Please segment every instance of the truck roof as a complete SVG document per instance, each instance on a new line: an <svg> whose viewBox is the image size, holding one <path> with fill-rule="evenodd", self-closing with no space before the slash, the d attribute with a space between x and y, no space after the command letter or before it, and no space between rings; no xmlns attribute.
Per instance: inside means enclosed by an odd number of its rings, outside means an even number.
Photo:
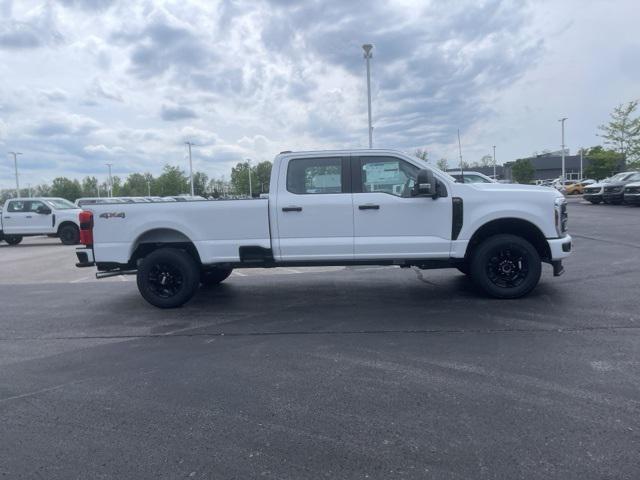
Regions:
<svg viewBox="0 0 640 480"><path fill-rule="evenodd" d="M359 154L368 154L377 155L381 154L404 155L408 155L407 153L394 149L371 149L362 148L358 149L315 150L303 151L291 151L289 150L278 153L277 157L304 156L312 156L321 154L328 155L342 155L358 153Z"/></svg>

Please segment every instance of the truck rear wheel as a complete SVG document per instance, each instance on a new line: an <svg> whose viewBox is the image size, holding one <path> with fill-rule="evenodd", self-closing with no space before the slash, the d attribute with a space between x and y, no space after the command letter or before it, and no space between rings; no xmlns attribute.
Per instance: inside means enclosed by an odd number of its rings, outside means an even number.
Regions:
<svg viewBox="0 0 640 480"><path fill-rule="evenodd" d="M201 273L200 282L204 285L215 285L220 283L229 277L233 270L232 268L213 268L204 271Z"/></svg>
<svg viewBox="0 0 640 480"><path fill-rule="evenodd" d="M481 243L473 254L471 265L471 278L483 291L492 297L506 299L518 298L527 294L538 284L541 273L541 261L538 253L531 243L521 237L507 234L500 234L488 238Z"/></svg>
<svg viewBox="0 0 640 480"><path fill-rule="evenodd" d="M4 235L3 238L9 245L16 245L22 242L23 238L22 236L18 235Z"/></svg>
<svg viewBox="0 0 640 480"><path fill-rule="evenodd" d="M137 286L143 298L153 305L160 308L175 308L181 306L191 299L197 290L200 280L200 270L195 260L185 251L172 248L163 248L154 251L144 258L137 273Z"/></svg>
<svg viewBox="0 0 640 480"><path fill-rule="evenodd" d="M79 230L77 226L68 224L60 227L58 231L58 235L60 239L62 244L67 245L74 245L79 243Z"/></svg>

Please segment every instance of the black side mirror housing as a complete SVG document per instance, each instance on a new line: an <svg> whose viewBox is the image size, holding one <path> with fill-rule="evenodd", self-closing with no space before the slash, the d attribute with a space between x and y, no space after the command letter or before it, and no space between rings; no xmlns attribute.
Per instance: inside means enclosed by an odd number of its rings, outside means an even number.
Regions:
<svg viewBox="0 0 640 480"><path fill-rule="evenodd" d="M40 206L36 209L36 213L40 214L47 215L52 213L52 210L48 207L44 206Z"/></svg>
<svg viewBox="0 0 640 480"><path fill-rule="evenodd" d="M435 200L439 196L438 194L437 181L431 170L427 169L420 169L417 175L417 179L411 194L417 197L430 197Z"/></svg>

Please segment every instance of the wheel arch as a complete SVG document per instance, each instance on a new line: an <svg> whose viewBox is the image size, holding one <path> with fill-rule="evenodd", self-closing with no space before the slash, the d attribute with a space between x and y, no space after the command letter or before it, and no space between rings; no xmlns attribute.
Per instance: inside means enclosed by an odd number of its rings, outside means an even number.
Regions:
<svg viewBox="0 0 640 480"><path fill-rule="evenodd" d="M56 230L57 234L59 234L60 230L65 227L68 226L72 226L77 229L79 230L79 228L77 224L71 220L65 220L61 222L60 223Z"/></svg>
<svg viewBox="0 0 640 480"><path fill-rule="evenodd" d="M201 260L200 255L193 241L184 233L178 230L170 228L152 228L140 234L133 243L129 257L129 265L136 266L137 262L152 252L161 248L175 248L183 250L190 254L199 265L201 265Z"/></svg>
<svg viewBox="0 0 640 480"><path fill-rule="evenodd" d="M485 239L498 234L510 234L518 236L530 242L537 251L543 261L551 261L551 252L546 238L538 226L531 222L520 218L512 217L491 220L478 228L471 237L466 249L465 260L469 261L475 249Z"/></svg>

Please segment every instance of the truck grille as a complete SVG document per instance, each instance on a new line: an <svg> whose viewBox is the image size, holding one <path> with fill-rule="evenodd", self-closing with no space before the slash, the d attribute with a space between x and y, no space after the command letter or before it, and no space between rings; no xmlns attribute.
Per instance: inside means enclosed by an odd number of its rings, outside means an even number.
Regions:
<svg viewBox="0 0 640 480"><path fill-rule="evenodd" d="M591 188L586 188L584 189L584 193L591 194L595 194L599 193L600 189L600 187L589 187Z"/></svg>
<svg viewBox="0 0 640 480"><path fill-rule="evenodd" d="M612 186L610 187L605 187L604 191L606 192L604 193L621 193L623 189L623 187L618 187Z"/></svg>
<svg viewBox="0 0 640 480"><path fill-rule="evenodd" d="M637 194L640 193L640 187L628 187L625 189L625 193L633 194Z"/></svg>

